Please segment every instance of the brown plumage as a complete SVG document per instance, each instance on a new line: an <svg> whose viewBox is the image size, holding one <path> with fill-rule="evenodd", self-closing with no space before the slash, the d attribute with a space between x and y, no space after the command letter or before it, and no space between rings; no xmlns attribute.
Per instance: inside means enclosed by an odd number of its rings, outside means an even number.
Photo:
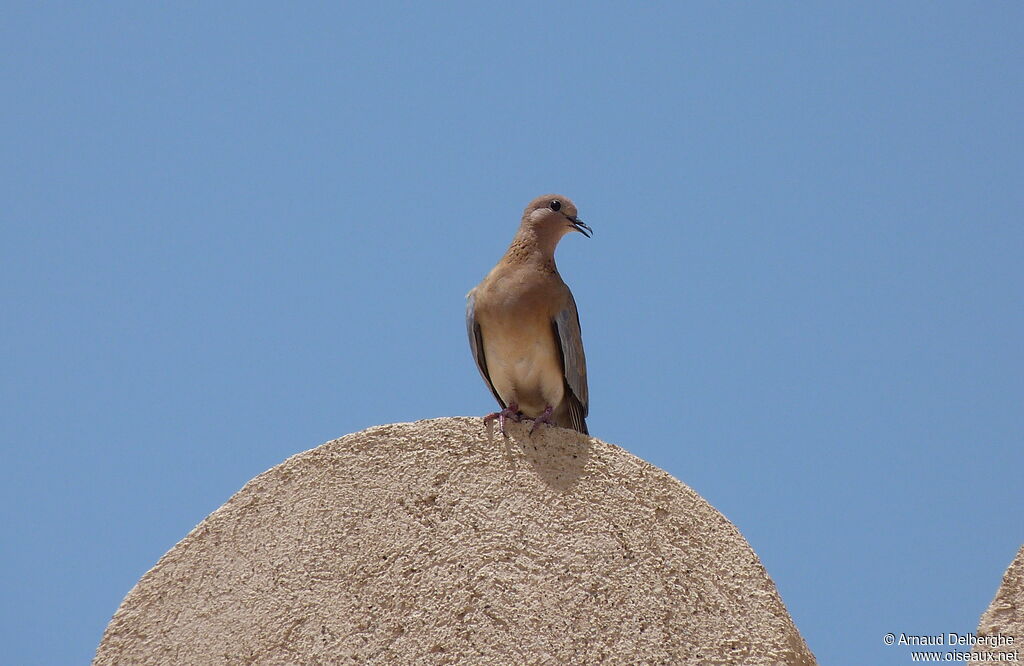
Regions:
<svg viewBox="0 0 1024 666"><path fill-rule="evenodd" d="M551 194L534 199L525 209L519 229L506 253L490 273L467 296L467 329L471 348L479 370L502 409L484 419L498 418L503 433L505 418L518 420L523 417L534 419L534 428L545 422L587 433L588 398L586 366L576 305L571 292L558 273L554 259L554 252L558 242L567 232L578 231L589 237L593 230L578 218L576 206L567 197Z"/></svg>

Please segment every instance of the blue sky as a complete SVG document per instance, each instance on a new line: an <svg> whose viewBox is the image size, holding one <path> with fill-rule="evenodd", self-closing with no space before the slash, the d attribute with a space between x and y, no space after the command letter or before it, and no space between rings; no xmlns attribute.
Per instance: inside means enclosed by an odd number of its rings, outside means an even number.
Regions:
<svg viewBox="0 0 1024 666"><path fill-rule="evenodd" d="M297 452L371 425L491 411L494 405L471 360L463 326L464 295L502 255L527 200L551 190L572 197L596 236L565 238L557 259L579 305L590 374L591 432L665 469L700 493L739 527L766 566L802 634L823 664L908 664L909 652L881 644L884 633L971 632L1024 537L1024 351L1024 87L1024 5L1015 2L757 3L646 4L438 3L272 5L260 3L12 3L0 23L1 62L0 407L0 498L8 536L3 552L3 643L11 664L85 663L125 593L158 558L249 479Z"/></svg>

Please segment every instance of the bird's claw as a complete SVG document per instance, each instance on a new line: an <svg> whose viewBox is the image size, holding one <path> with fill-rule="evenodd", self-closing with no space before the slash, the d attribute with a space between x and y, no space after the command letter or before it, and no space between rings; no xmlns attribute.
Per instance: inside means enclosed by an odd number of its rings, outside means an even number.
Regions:
<svg viewBox="0 0 1024 666"><path fill-rule="evenodd" d="M535 432L537 428L542 422L552 426L551 416L553 411L553 406L547 406L542 414L534 419L533 424L530 430L531 435Z"/></svg>
<svg viewBox="0 0 1024 666"><path fill-rule="evenodd" d="M505 425L506 418L518 423L522 420L522 415L516 403L512 403L500 411L486 415L484 418L485 425L496 419L499 421L499 425L502 435L507 437Z"/></svg>

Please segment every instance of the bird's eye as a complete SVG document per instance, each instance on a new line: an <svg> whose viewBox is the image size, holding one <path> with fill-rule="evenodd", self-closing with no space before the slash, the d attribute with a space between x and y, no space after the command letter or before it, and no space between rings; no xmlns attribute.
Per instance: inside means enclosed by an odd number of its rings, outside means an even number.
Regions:
<svg viewBox="0 0 1024 666"><path fill-rule="evenodd" d="M549 205L550 208L554 211L559 211L562 205L560 201L558 200L552 200Z"/></svg>

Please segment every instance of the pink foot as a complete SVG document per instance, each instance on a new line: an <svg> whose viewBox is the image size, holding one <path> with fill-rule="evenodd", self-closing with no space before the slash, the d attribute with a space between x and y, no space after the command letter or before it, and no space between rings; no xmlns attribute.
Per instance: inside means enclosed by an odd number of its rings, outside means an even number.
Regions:
<svg viewBox="0 0 1024 666"><path fill-rule="evenodd" d="M484 421L485 425L498 418L501 434L507 436L505 425L506 419L510 419L515 422L520 422L522 417L517 404L513 402L499 412L489 414L484 417Z"/></svg>
<svg viewBox="0 0 1024 666"><path fill-rule="evenodd" d="M535 418L530 431L531 436L535 432L539 424L544 423L549 425L553 425L550 419L553 411L553 407L549 405L539 417Z"/></svg>

